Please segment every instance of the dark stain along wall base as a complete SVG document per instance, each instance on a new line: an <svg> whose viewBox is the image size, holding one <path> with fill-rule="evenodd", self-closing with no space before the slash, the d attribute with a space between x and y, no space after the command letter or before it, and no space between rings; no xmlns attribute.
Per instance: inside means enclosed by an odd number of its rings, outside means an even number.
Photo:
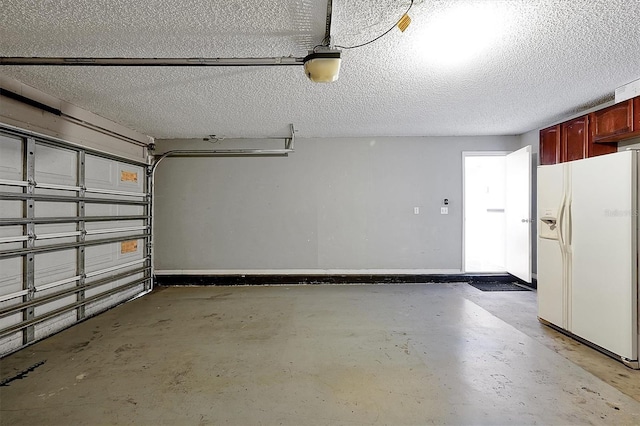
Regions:
<svg viewBox="0 0 640 426"><path fill-rule="evenodd" d="M430 275L419 274L387 275L370 274L354 275L255 275L247 274L245 275L169 275L156 277L156 285L163 286L195 286L218 285L284 285L307 284L379 284L424 283L449 283L460 282L471 283L475 282L488 283L516 283L523 284L536 289L536 280L531 284L525 283L512 275L478 275L466 274L446 275L442 274Z"/></svg>

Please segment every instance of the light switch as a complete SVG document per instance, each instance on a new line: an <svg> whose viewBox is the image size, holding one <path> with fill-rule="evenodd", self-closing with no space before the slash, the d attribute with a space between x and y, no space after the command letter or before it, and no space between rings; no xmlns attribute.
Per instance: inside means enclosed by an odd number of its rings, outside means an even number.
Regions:
<svg viewBox="0 0 640 426"><path fill-rule="evenodd" d="M448 207L441 207L441 214L444 215L448 214Z"/></svg>
<svg viewBox="0 0 640 426"><path fill-rule="evenodd" d="M414 207L414 215L418 215L419 213L419 207Z"/></svg>

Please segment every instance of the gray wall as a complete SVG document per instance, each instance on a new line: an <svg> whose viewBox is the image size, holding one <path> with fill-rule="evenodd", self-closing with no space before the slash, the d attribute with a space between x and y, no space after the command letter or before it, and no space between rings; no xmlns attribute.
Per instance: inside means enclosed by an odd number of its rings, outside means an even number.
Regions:
<svg viewBox="0 0 640 426"><path fill-rule="evenodd" d="M619 142L618 147L618 151L623 151L629 149L636 149L640 150L640 138L634 138L636 139L632 139L625 141Z"/></svg>
<svg viewBox="0 0 640 426"><path fill-rule="evenodd" d="M287 158L168 158L158 168L156 179L155 230L157 271L274 270L381 269L460 270L462 260L462 151L513 151L520 146L520 137L496 137L431 137L328 139L299 139L296 144L296 151ZM264 146L263 142L235 140L212 145L208 141L158 141L158 151L180 148L218 148ZM449 215L439 214L443 198L450 199ZM420 215L414 215L413 207L420 207Z"/></svg>

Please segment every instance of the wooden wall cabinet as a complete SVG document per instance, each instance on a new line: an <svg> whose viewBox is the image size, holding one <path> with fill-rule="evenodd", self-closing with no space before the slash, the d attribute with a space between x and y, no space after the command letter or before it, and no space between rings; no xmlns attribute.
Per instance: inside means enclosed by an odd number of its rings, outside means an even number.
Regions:
<svg viewBox="0 0 640 426"><path fill-rule="evenodd" d="M560 129L560 125L556 125L540 131L540 165L546 165L555 164L561 162L561 150Z"/></svg>
<svg viewBox="0 0 640 426"><path fill-rule="evenodd" d="M588 127L590 118L586 115L561 124L561 161L571 161L586 158L587 156L587 147L589 140L589 131Z"/></svg>
<svg viewBox="0 0 640 426"><path fill-rule="evenodd" d="M618 152L618 141L640 137L640 96L639 96L557 125L549 127L540 131L540 165L546 165L575 160Z"/></svg>
<svg viewBox="0 0 640 426"><path fill-rule="evenodd" d="M634 122L633 106L634 100L631 99L594 112L590 114L593 131L593 142L613 142L617 136L633 132Z"/></svg>

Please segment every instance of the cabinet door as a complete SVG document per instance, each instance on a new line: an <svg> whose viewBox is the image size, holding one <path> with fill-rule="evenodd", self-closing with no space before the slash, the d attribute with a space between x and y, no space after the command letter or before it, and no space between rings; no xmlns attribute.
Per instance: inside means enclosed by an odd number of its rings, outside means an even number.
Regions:
<svg viewBox="0 0 640 426"><path fill-rule="evenodd" d="M593 129L593 141L597 142L604 139L631 132L633 125L633 100L629 100L611 106L602 110L596 111L591 114Z"/></svg>
<svg viewBox="0 0 640 426"><path fill-rule="evenodd" d="M561 153L560 146L560 125L556 125L542 130L540 132L540 165L549 165L561 162L560 153Z"/></svg>
<svg viewBox="0 0 640 426"><path fill-rule="evenodd" d="M589 132L590 132L587 144L587 157L594 157L602 155L614 153L618 151L618 146L617 142L610 142L606 143L602 142L595 142L595 125L594 112L589 117Z"/></svg>
<svg viewBox="0 0 640 426"><path fill-rule="evenodd" d="M586 115L561 124L562 154L562 161L569 161L581 159L587 157L587 148L589 136L588 127L588 117Z"/></svg>
<svg viewBox="0 0 640 426"><path fill-rule="evenodd" d="M636 132L640 132L640 97L637 97L633 99L634 103L633 108L634 114L633 131Z"/></svg>

